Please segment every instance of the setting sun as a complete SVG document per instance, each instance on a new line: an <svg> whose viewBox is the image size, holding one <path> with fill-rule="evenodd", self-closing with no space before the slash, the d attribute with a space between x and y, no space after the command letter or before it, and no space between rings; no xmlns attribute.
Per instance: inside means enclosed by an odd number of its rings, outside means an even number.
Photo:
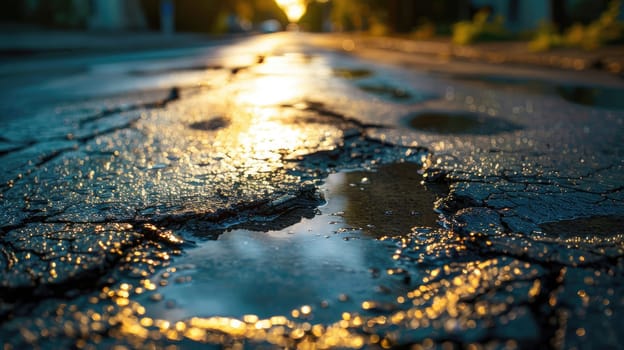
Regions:
<svg viewBox="0 0 624 350"><path fill-rule="evenodd" d="M275 0L278 5L284 12L287 16L290 22L294 23L298 21L305 13L306 9L306 5L305 0Z"/></svg>

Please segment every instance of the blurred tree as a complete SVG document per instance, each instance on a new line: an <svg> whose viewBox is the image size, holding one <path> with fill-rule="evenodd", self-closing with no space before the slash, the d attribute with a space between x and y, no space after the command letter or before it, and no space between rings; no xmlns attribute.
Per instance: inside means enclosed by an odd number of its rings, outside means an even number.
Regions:
<svg viewBox="0 0 624 350"><path fill-rule="evenodd" d="M274 0L255 0L251 2L253 8L253 12L252 23L258 23L270 19L275 19L279 21L283 24L287 24L288 20L286 16L282 10L278 7Z"/></svg>
<svg viewBox="0 0 624 350"><path fill-rule="evenodd" d="M333 0L331 17L335 28L341 31L364 30L368 30L373 23L388 25L388 6L387 1L383 0Z"/></svg>
<svg viewBox="0 0 624 350"><path fill-rule="evenodd" d="M218 0L175 0L175 19L176 31L189 32L209 32L213 33L224 32L233 29L228 27L228 20L235 18L241 22L256 24L269 19L276 19L284 25L288 23L286 17L282 11L273 0L230 0L226 1ZM160 0L141 0L147 19L150 28L155 30L159 28L159 8Z"/></svg>
<svg viewBox="0 0 624 350"><path fill-rule="evenodd" d="M551 14L553 22L558 26L561 31L569 25L569 19L566 12L566 0L550 0Z"/></svg>
<svg viewBox="0 0 624 350"><path fill-rule="evenodd" d="M361 30L370 29L371 23L382 23L390 32L401 33L410 32L420 25L424 20L435 23L436 25L449 27L458 20L468 18L470 11L470 0L447 0L425 1L401 0L333 0L332 18L337 28L344 30Z"/></svg>
<svg viewBox="0 0 624 350"><path fill-rule="evenodd" d="M69 28L82 28L86 27L88 16L88 4L73 0L38 0L34 1L16 0L3 0L0 6L0 19L21 22L31 22L47 26Z"/></svg>
<svg viewBox="0 0 624 350"><path fill-rule="evenodd" d="M425 19L434 23L438 26L450 27L451 25L459 20L470 18L470 0L441 0L425 2L421 1L411 2L412 1L401 0L401 7L400 9L402 16L399 21L399 25L395 28L397 32L405 32L413 30L417 23Z"/></svg>
<svg viewBox="0 0 624 350"><path fill-rule="evenodd" d="M551 24L544 26L538 30L535 37L529 44L529 48L534 51L542 51L557 47L575 47L587 50L593 50L607 44L620 43L624 40L624 22L620 21L622 0L610 0L605 10L590 22L586 24L576 23L569 27L561 35L561 31L556 28L555 24Z"/></svg>
<svg viewBox="0 0 624 350"><path fill-rule="evenodd" d="M217 19L219 12L222 11L225 2L217 0L205 0L201 1L185 0L175 0L175 21L176 31L188 31L209 32L213 30L213 26ZM160 28L160 0L141 0L142 6L144 10L149 27L155 30Z"/></svg>
<svg viewBox="0 0 624 350"><path fill-rule="evenodd" d="M601 13L607 9L610 0L577 0L571 2L568 9L567 13L570 18L570 22L575 23L589 24L592 21L599 17Z"/></svg>
<svg viewBox="0 0 624 350"><path fill-rule="evenodd" d="M327 2L323 3L314 1L308 3L306 12L305 12L304 16L300 19L299 24L304 30L308 31L317 32L321 32L326 30L325 26L325 22L329 13L331 8L331 4Z"/></svg>

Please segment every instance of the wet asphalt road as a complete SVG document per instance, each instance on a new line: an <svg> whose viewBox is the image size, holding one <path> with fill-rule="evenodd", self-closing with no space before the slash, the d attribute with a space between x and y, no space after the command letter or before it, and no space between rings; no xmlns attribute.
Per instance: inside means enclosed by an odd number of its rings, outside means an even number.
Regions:
<svg viewBox="0 0 624 350"><path fill-rule="evenodd" d="M0 340L6 348L104 348L113 346L203 348L205 342L219 347L382 348L409 346L452 348L622 348L624 225L624 80L603 72L574 72L454 61L358 46L344 37L284 33L238 39L201 48L4 62L0 69L0 131L0 320Z"/></svg>

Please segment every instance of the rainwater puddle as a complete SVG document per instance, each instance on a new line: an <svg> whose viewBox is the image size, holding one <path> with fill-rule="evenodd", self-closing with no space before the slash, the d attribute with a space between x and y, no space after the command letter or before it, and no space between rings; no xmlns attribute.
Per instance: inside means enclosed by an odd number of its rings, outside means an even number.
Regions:
<svg viewBox="0 0 624 350"><path fill-rule="evenodd" d="M454 113L444 113L433 112L429 113L422 113L408 118L408 125L414 129L426 132L442 134L461 134L484 135L490 135L518 130L522 127L512 123L501 119L497 119L476 114L462 113L452 114Z"/></svg>
<svg viewBox="0 0 624 350"><path fill-rule="evenodd" d="M151 317L177 320L197 316L201 317L218 316L240 317L251 314L264 318L278 315L313 320L317 322L333 322L339 320L343 312L357 312L373 314L381 310L362 311L362 302L373 300L383 305L383 312L391 311L397 296L410 290L410 282L419 278L397 268L397 262L392 257L396 249L391 240L381 241L374 238L387 234L407 234L413 226L435 226L438 216L432 210L438 189L429 189L421 184L422 178L418 173L420 165L405 163L381 167L377 172L360 171L342 172L330 175L322 187L327 203L319 208L320 213L312 218L304 218L297 223L284 229L265 232L238 229L224 233L217 240L203 242L175 260L176 270L158 291L158 296L148 309Z"/></svg>
<svg viewBox="0 0 624 350"><path fill-rule="evenodd" d="M568 101L582 105L606 108L611 109L624 109L624 89L584 86L561 86L557 88L557 93L563 98Z"/></svg>

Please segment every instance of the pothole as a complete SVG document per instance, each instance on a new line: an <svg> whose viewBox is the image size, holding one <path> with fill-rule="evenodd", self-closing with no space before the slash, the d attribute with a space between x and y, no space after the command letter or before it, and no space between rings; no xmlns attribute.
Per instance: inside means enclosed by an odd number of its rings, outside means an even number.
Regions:
<svg viewBox="0 0 624 350"><path fill-rule="evenodd" d="M407 118L408 125L414 129L426 132L441 134L458 134L489 135L520 130L520 126L508 121L480 115L467 113L454 113L428 112L418 114Z"/></svg>
<svg viewBox="0 0 624 350"><path fill-rule="evenodd" d="M580 86L561 86L556 89L558 94L567 101L582 105L612 109L624 109L624 89L602 87Z"/></svg>
<svg viewBox="0 0 624 350"><path fill-rule="evenodd" d="M545 223L539 225L543 232L544 233L550 236L568 237L577 236L587 236L608 237L620 234L624 234L624 216L596 216L592 217Z"/></svg>
<svg viewBox="0 0 624 350"><path fill-rule="evenodd" d="M157 302L149 295L141 296L150 307L147 316L175 320L198 316L222 316L241 317L249 313L262 318L278 315L297 318L303 305L308 305L311 313L303 318L314 318L314 322L333 322L340 320L342 313L361 309L364 302L371 299L390 310L395 307L396 298L410 290L411 279L407 272L399 269L393 257L396 247L393 242L374 239L384 235L407 235L414 226L437 226L438 215L432 210L438 191L444 191L423 186L418 164L403 163L383 166L376 171L361 171L341 172L330 175L321 189L328 203L318 208L317 216L301 218L297 223L285 228L267 222L265 231L261 222L254 223L259 229L234 229L219 236L217 240L201 242L196 248L188 250L185 255L175 259L175 275L161 278ZM370 314L380 311L371 309Z"/></svg>
<svg viewBox="0 0 624 350"><path fill-rule="evenodd" d="M367 69L359 68L333 68L333 74L338 77L348 79L358 79L368 77L373 75L373 72Z"/></svg>
<svg viewBox="0 0 624 350"><path fill-rule="evenodd" d="M205 131L212 131L220 129L225 127L229 125L229 120L223 117L217 117L206 120L199 121L191 124L189 126L191 129Z"/></svg>
<svg viewBox="0 0 624 350"><path fill-rule="evenodd" d="M411 227L418 226L436 227L439 219L438 214L433 211L433 203L441 196L447 193L448 189L443 185L423 184L420 165L411 163L400 163L380 167L376 172L363 171L341 172L330 176L327 180L327 185L331 186L334 197L344 198L344 207L341 215L348 224L357 229L376 237L400 235L410 231Z"/></svg>

